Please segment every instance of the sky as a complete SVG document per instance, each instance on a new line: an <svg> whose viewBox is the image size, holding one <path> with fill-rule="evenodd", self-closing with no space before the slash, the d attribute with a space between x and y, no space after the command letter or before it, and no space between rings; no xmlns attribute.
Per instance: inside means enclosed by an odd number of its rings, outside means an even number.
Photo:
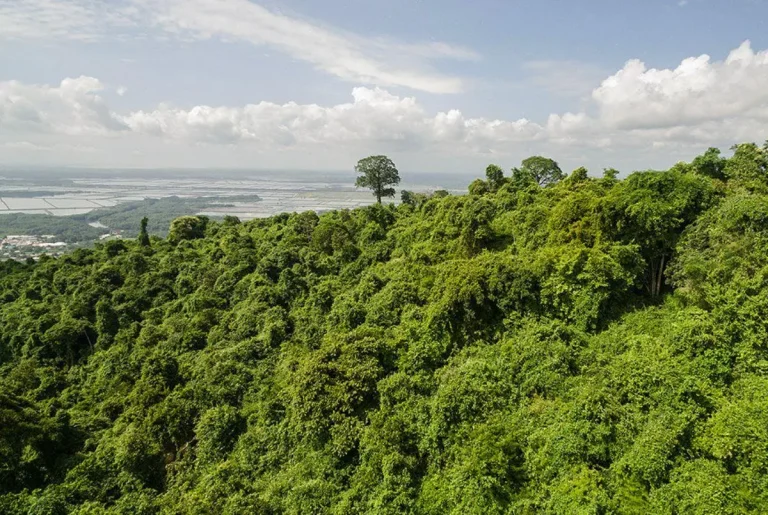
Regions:
<svg viewBox="0 0 768 515"><path fill-rule="evenodd" d="M726 150L737 142L768 140L768 0L646 0L639 2L608 0L217 0L0 0L0 166L159 168L220 168L332 170L351 169L359 158L374 154L390 155L402 172L480 173L491 162L509 170L530 154L551 156L567 171L585 165L594 176L611 166L626 173L638 169L660 169L694 157L713 145Z"/></svg>

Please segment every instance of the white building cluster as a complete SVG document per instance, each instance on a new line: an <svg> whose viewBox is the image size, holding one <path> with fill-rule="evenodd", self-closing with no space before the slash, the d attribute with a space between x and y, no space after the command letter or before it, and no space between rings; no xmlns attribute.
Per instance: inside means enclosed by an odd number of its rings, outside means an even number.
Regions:
<svg viewBox="0 0 768 515"><path fill-rule="evenodd" d="M0 241L0 259L4 259L24 257L35 257L43 253L58 253L67 248L67 243L60 241L54 241L56 237L53 235L8 235Z"/></svg>

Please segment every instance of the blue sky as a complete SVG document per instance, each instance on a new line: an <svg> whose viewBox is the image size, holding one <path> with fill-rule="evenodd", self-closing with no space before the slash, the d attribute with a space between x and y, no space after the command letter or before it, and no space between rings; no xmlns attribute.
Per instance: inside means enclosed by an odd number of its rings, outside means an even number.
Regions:
<svg viewBox="0 0 768 515"><path fill-rule="evenodd" d="M567 168L586 165L596 174L604 167L663 167L694 156L711 145L727 147L738 141L768 139L768 3L763 0L614 1L412 0L262 0L0 0L0 165L38 165L346 169L370 152L391 154L403 170L461 172L481 170L491 161L509 168L531 153L551 155Z"/></svg>

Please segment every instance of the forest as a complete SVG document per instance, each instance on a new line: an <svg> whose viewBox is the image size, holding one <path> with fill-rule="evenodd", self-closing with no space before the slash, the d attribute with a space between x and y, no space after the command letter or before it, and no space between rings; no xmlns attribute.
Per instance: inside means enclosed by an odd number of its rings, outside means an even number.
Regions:
<svg viewBox="0 0 768 515"><path fill-rule="evenodd" d="M111 241L54 258L0 263L0 513L7 514L648 514L768 513L768 146L744 142L726 157L716 148L666 170L591 175L582 167L566 175L553 160L534 156L508 172L493 164L463 195L402 193L402 202L324 213L294 213L245 222L188 216L173 220L167 236Z"/></svg>

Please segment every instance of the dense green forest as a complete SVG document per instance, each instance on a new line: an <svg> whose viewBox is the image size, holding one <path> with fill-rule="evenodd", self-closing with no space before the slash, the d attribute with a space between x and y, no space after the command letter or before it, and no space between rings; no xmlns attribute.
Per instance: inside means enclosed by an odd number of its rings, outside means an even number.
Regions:
<svg viewBox="0 0 768 515"><path fill-rule="evenodd" d="M0 513L337 514L533 514L727 514L768 512L768 145L741 144L728 159L714 149L667 171L636 172L621 180L614 169L595 179L582 168L565 175L552 160L533 158L509 174L494 166L462 196L403 194L404 202L322 214L288 214L245 223L186 217L174 222L167 238L140 242L113 241L34 263L0 262Z"/></svg>

